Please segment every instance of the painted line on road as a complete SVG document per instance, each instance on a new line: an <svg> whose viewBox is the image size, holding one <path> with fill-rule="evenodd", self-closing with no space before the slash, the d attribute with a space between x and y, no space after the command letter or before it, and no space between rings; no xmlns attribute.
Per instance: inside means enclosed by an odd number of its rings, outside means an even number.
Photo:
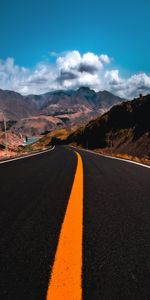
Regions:
<svg viewBox="0 0 150 300"><path fill-rule="evenodd" d="M28 155L22 157L18 157L16 158L10 159L3 161L0 162L0 164L8 163L14 161L23 159L35 156L49 152L55 149L55 146L52 146L54 147L48 150L43 151L36 153Z"/></svg>
<svg viewBox="0 0 150 300"><path fill-rule="evenodd" d="M81 157L79 153L75 152L77 156L77 166L74 180L68 204L64 220L62 225L57 248L54 262L51 275L48 289L47 294L47 300L82 300L82 249L83 227L83 166Z"/></svg>
<svg viewBox="0 0 150 300"><path fill-rule="evenodd" d="M80 148L76 148L78 147L71 146L71 148L73 148L77 150L78 149L82 151L94 154L100 156L112 159L123 161L129 163L138 165L146 168L150 168L150 166L140 163L126 159L116 157L108 156L110 155L105 155L95 152L91 150Z"/></svg>

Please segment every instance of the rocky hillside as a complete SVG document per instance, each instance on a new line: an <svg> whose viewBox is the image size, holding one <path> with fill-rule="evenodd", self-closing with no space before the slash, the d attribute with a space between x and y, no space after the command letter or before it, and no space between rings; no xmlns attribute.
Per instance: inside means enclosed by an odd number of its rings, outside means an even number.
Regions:
<svg viewBox="0 0 150 300"><path fill-rule="evenodd" d="M132 101L127 101L113 107L106 113L100 117L88 123L87 125L80 128L69 136L65 143L72 143L90 149L99 149L101 152L119 154L127 154L132 156L143 157L150 159L150 95L145 96L140 96L139 98Z"/></svg>
<svg viewBox="0 0 150 300"><path fill-rule="evenodd" d="M12 133L13 132L7 132L7 145L9 149L17 149L18 146L23 144L24 141L22 137ZM0 131L0 150L5 150L6 142L6 136L4 132Z"/></svg>
<svg viewBox="0 0 150 300"><path fill-rule="evenodd" d="M64 126L64 122L60 119L56 117L40 115L41 116L34 116L22 119L18 121L18 122L11 126L11 132L18 134L20 133L20 134L28 136L28 137L33 136L38 136L45 133L46 132L52 131L60 127L62 127Z"/></svg>

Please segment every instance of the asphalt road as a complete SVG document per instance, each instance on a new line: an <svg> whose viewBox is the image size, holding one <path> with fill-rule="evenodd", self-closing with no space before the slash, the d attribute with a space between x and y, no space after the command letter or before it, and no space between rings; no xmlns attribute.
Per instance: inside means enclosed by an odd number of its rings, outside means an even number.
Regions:
<svg viewBox="0 0 150 300"><path fill-rule="evenodd" d="M83 163L84 178L83 191L83 239L82 288L83 300L120 299L150 299L150 169L123 161L115 160L79 150ZM57 147L53 151L20 160L14 161L0 165L0 300L42 300L46 299L49 280L54 262L59 237L74 179L77 163L77 157L73 149L65 147Z"/></svg>

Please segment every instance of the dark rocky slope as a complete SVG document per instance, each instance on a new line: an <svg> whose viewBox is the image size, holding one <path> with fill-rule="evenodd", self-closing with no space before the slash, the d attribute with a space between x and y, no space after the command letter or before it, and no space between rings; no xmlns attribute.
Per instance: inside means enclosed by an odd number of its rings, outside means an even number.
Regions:
<svg viewBox="0 0 150 300"><path fill-rule="evenodd" d="M72 143L90 149L98 149L102 152L107 153L121 154L126 154L134 156L150 158L150 95L145 96L141 96L138 98L131 101L124 102L111 108L108 112L98 118L94 120L89 122L87 125L80 128L68 137L65 143Z"/></svg>

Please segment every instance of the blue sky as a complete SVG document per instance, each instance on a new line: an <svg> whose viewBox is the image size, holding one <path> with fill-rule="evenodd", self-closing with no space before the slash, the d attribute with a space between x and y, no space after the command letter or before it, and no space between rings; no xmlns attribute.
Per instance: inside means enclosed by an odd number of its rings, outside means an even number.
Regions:
<svg viewBox="0 0 150 300"><path fill-rule="evenodd" d="M139 74L146 74L149 80L150 68L150 62L149 58L150 48L150 36L149 32L150 28L149 22L150 12L150 0L128 0L124 1L118 0L78 0L74 1L70 0L25 0L0 0L0 55L1 63L5 63L8 58L13 58L13 66L24 67L35 72L39 63L51 65L51 69L55 68L57 57L64 55L68 52L79 51L81 56L89 52L96 55L107 54L111 59L111 64L107 65L107 70L119 70L119 74L125 78ZM4 80L2 82L0 77L0 87L4 87ZM48 55L52 52L56 52L57 56Z"/></svg>

